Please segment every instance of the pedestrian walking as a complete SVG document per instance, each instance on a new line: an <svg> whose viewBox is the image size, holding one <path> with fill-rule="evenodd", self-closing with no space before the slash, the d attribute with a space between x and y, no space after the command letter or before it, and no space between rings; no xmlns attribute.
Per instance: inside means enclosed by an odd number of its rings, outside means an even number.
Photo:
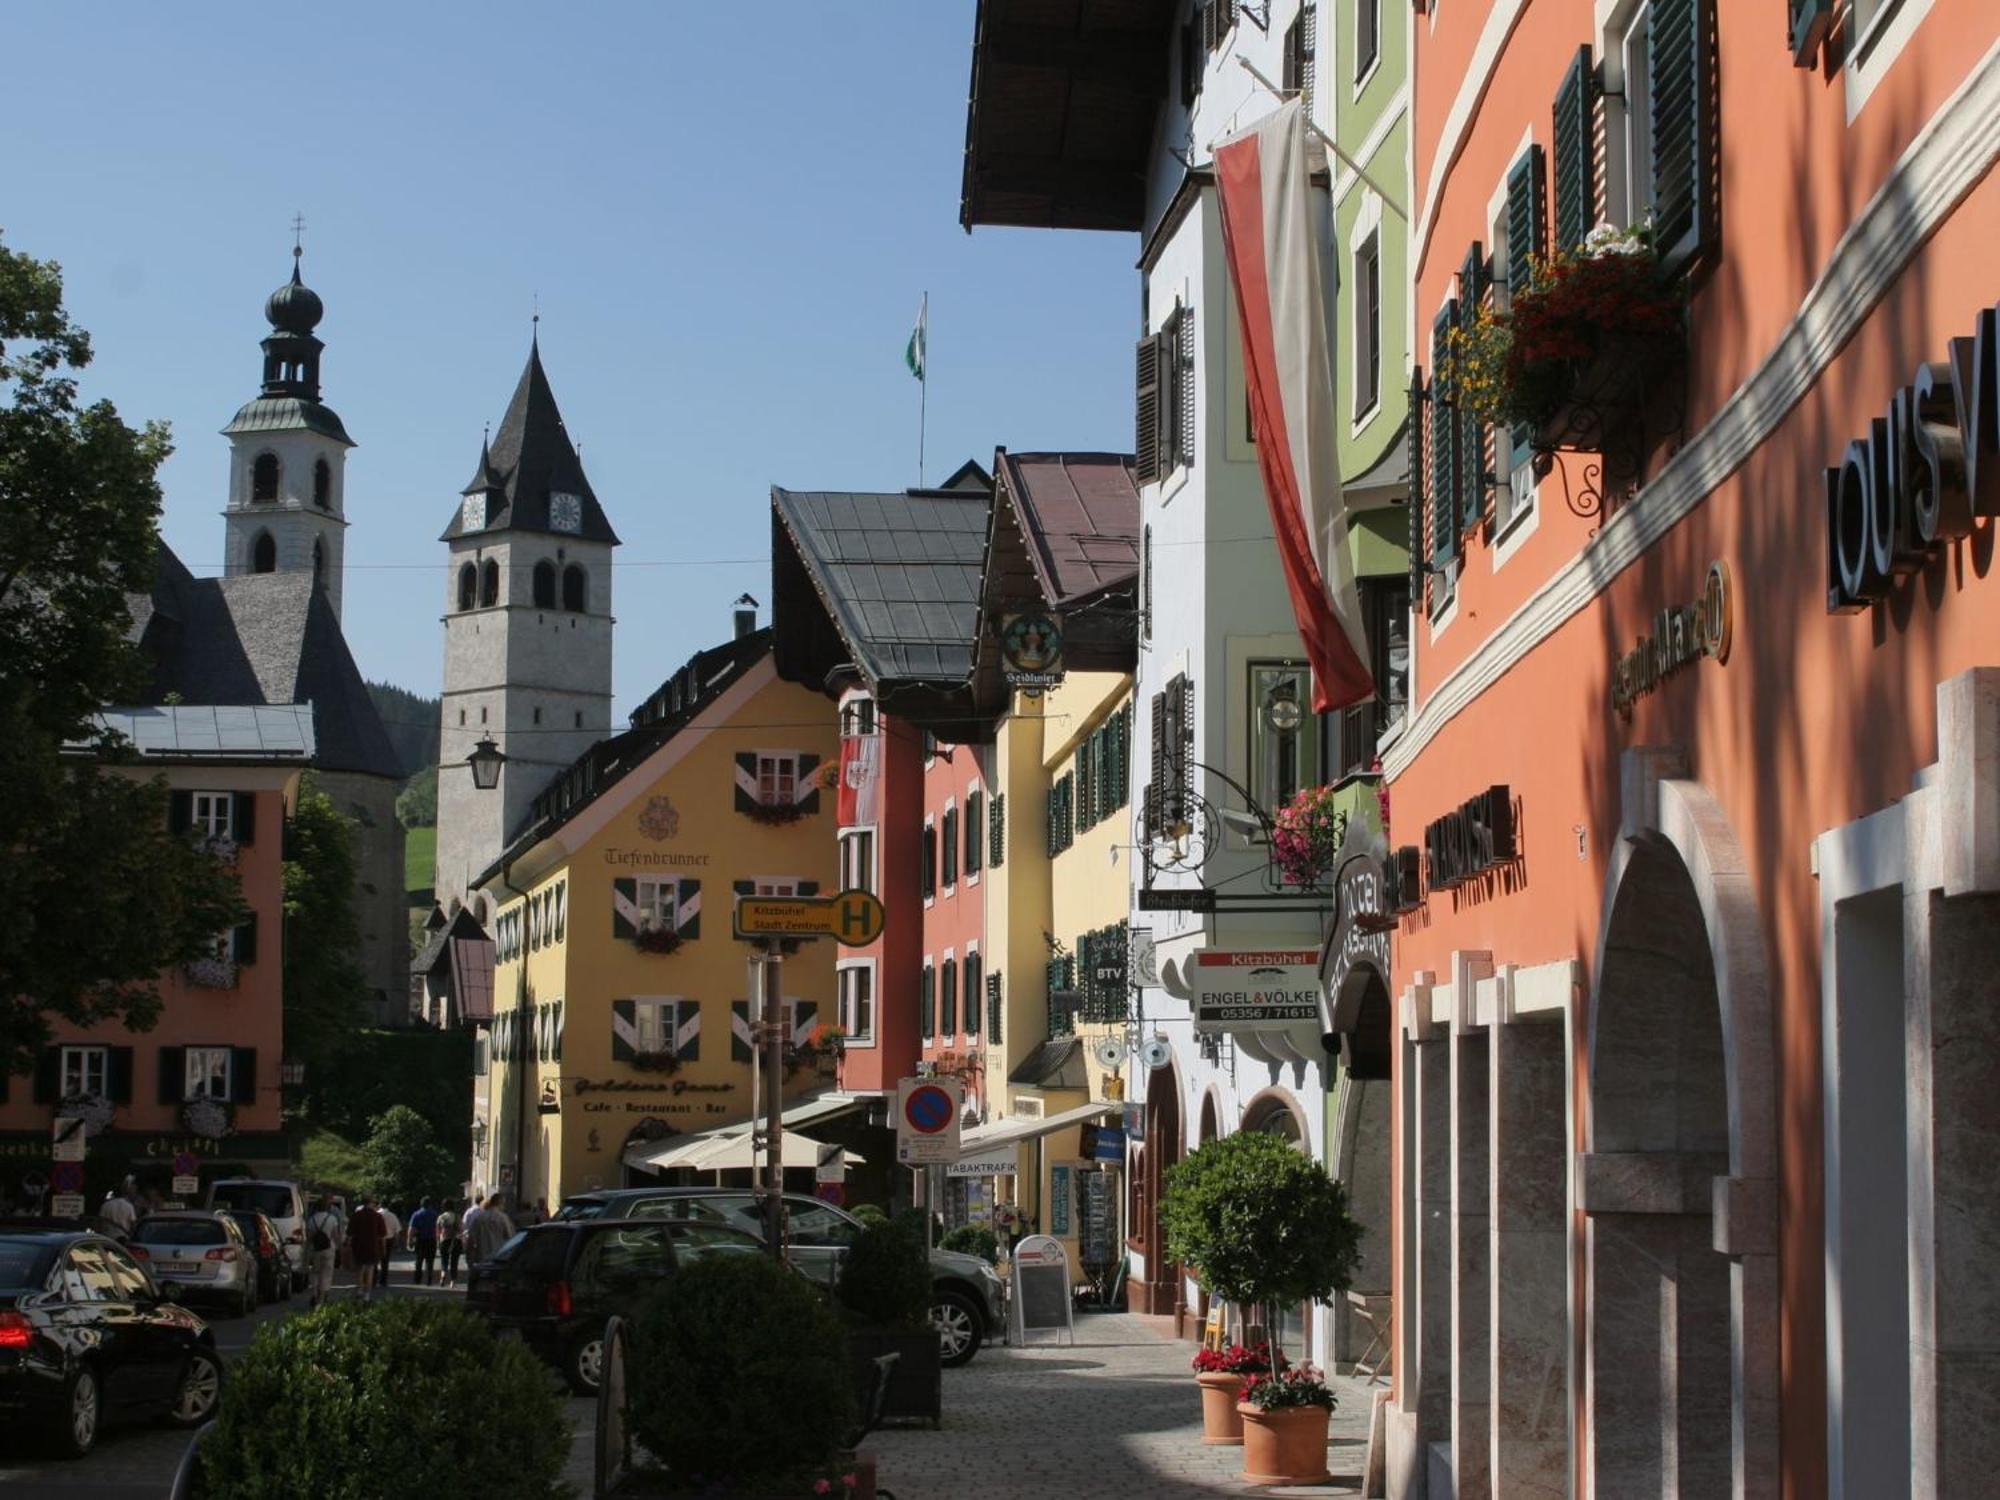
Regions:
<svg viewBox="0 0 2000 1500"><path fill-rule="evenodd" d="M410 1244L413 1254L413 1284L421 1286L429 1285L435 1272L438 1215L429 1197L424 1197L415 1211L411 1214L408 1228Z"/></svg>
<svg viewBox="0 0 2000 1500"><path fill-rule="evenodd" d="M386 1289L390 1283L391 1261L394 1251L404 1234L404 1223L387 1204L377 1204L378 1210L385 1222L385 1235L381 1247L379 1267L379 1284Z"/></svg>
<svg viewBox="0 0 2000 1500"><path fill-rule="evenodd" d="M469 1264L475 1265L491 1260L500 1247L515 1234L514 1225L501 1207L502 1200L498 1194L492 1194L484 1201L475 1215L469 1215L466 1233L466 1253Z"/></svg>
<svg viewBox="0 0 2000 1500"><path fill-rule="evenodd" d="M447 1199L437 1217L436 1226L440 1265L440 1278L442 1286L451 1287L456 1284L461 1242L461 1220L455 1200Z"/></svg>
<svg viewBox="0 0 2000 1500"><path fill-rule="evenodd" d="M339 1249L346 1236L342 1218L333 1209L330 1199L322 1195L315 1200L314 1212L307 1222L306 1231L309 1260L309 1306L315 1310L330 1296Z"/></svg>
<svg viewBox="0 0 2000 1500"><path fill-rule="evenodd" d="M100 1211L100 1217L112 1227L118 1239L129 1240L137 1218L136 1210L121 1187L114 1187L107 1194Z"/></svg>
<svg viewBox="0 0 2000 1500"><path fill-rule="evenodd" d="M355 1265L357 1280L357 1300L365 1302L371 1299L381 1265L387 1254L388 1235L386 1222L373 1198L366 1198L351 1216L347 1228L347 1237Z"/></svg>

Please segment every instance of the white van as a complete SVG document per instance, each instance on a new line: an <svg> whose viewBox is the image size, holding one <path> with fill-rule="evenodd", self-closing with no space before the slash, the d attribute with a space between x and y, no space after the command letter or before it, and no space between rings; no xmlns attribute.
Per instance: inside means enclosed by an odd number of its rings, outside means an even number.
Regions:
<svg viewBox="0 0 2000 1500"><path fill-rule="evenodd" d="M305 1242L306 1194L299 1184L284 1179L224 1178L210 1183L206 1207L261 1211L267 1216L277 1230L290 1270L292 1291L304 1290L308 1280L309 1255Z"/></svg>

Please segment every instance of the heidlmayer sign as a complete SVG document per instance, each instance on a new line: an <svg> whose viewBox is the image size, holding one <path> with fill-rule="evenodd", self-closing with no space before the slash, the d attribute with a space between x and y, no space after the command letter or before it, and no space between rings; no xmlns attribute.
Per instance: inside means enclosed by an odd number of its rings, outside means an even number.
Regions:
<svg viewBox="0 0 2000 1500"><path fill-rule="evenodd" d="M1207 949L1195 952L1188 973L1194 1011L1194 1030L1199 1034L1251 1031L1281 1031L1303 1026L1318 1030L1321 1016L1318 949Z"/></svg>

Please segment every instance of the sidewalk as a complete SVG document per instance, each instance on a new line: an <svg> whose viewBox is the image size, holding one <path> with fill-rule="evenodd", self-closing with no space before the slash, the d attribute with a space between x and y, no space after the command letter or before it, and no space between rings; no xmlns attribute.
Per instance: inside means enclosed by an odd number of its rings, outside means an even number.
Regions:
<svg viewBox="0 0 2000 1500"><path fill-rule="evenodd" d="M1179 1500L1252 1494L1310 1496L1359 1495L1373 1389L1347 1377L1332 1377L1340 1401L1331 1423L1330 1486L1251 1491L1241 1480L1241 1448L1202 1445L1199 1395L1189 1367L1194 1345L1168 1338L1131 1314L1101 1314L1078 1319L1075 1346L987 1347L967 1366L944 1374L944 1416L941 1428L885 1428L862 1445L878 1457L880 1482L902 1500L1102 1500Z"/></svg>

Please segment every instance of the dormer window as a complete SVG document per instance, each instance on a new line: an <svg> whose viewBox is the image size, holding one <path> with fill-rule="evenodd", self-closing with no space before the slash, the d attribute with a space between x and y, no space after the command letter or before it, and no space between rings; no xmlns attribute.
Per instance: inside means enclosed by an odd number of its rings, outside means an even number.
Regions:
<svg viewBox="0 0 2000 1500"><path fill-rule="evenodd" d="M557 532L580 533L582 518L582 502L580 496L565 492L555 492L550 495L549 509L550 527Z"/></svg>
<svg viewBox="0 0 2000 1500"><path fill-rule="evenodd" d="M483 530L487 524L487 496L483 493L475 493L465 497L462 509L462 529L468 531Z"/></svg>
<svg viewBox="0 0 2000 1500"><path fill-rule="evenodd" d="M258 455L253 462L251 480L251 499L255 502L275 502L278 497L281 474L280 460L275 453L267 452Z"/></svg>

